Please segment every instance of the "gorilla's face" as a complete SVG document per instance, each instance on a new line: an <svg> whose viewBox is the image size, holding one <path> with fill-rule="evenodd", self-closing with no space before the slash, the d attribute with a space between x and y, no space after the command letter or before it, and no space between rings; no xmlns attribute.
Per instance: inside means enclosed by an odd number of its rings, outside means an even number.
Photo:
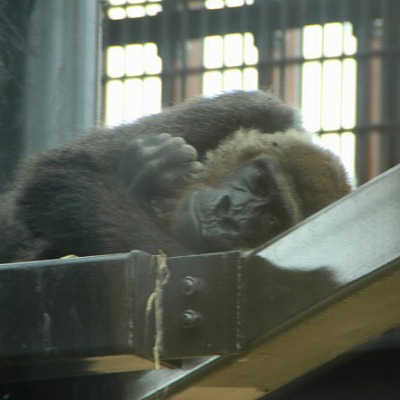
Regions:
<svg viewBox="0 0 400 400"><path fill-rule="evenodd" d="M301 219L299 203L290 178L275 160L268 157L262 157L245 164L222 182L214 187L206 187L193 191L186 197L178 214L175 230L179 240L189 248L200 252L225 251L237 248L252 248L267 241L296 223Z"/></svg>

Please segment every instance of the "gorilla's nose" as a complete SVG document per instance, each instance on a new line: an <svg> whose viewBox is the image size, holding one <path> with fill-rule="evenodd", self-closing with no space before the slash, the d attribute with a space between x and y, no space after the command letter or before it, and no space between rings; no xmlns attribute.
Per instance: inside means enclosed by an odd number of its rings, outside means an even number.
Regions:
<svg viewBox="0 0 400 400"><path fill-rule="evenodd" d="M215 207L215 215L219 218L223 218L231 215L232 205L232 203L229 195L227 194L222 194L217 200Z"/></svg>

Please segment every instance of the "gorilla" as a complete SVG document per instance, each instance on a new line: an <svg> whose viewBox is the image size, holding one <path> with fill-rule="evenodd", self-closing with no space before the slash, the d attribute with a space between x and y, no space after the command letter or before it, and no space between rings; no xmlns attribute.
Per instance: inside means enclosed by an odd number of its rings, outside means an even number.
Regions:
<svg viewBox="0 0 400 400"><path fill-rule="evenodd" d="M350 186L342 165L335 155L313 143L310 135L303 131L298 113L268 92L258 91L236 91L213 97L201 97L170 108L158 114L144 117L133 123L110 129L96 129L71 141L58 149L48 150L25 161L19 170L12 190L2 198L2 214L0 220L0 262L56 258L71 254L81 256L125 252L136 249L155 254L161 250L169 256L253 248L265 242L349 192Z"/></svg>

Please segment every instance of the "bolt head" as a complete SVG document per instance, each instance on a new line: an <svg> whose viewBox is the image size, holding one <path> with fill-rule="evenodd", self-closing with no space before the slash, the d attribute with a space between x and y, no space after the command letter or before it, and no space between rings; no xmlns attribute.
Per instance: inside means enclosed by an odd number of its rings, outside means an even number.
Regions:
<svg viewBox="0 0 400 400"><path fill-rule="evenodd" d="M200 293L202 289L203 286L202 281L200 278L190 276L186 276L182 281L181 288L182 293L187 296L192 296Z"/></svg>
<svg viewBox="0 0 400 400"><path fill-rule="evenodd" d="M186 310L182 315L181 320L181 324L184 329L193 329L198 328L202 325L203 319L200 313L197 312L193 310Z"/></svg>

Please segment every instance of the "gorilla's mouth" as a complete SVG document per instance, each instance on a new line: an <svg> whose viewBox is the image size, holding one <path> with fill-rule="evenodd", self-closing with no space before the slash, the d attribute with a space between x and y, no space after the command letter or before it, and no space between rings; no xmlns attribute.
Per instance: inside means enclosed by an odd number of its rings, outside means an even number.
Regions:
<svg viewBox="0 0 400 400"><path fill-rule="evenodd" d="M204 252L225 251L235 248L235 241L237 238L237 233L230 232L216 221L212 224L208 223L201 218L202 213L205 213L205 202L202 198L203 191L193 191L186 199L183 204L178 217L176 228L176 232L179 240L183 242L185 246L196 251Z"/></svg>
<svg viewBox="0 0 400 400"><path fill-rule="evenodd" d="M191 224L192 237L196 237L196 250L212 252L227 251L244 247L248 248L250 246L244 246L240 243L238 243L240 229L234 222L218 218L216 217L213 206L208 212L203 198L206 190L193 192L188 200L189 212ZM202 215L204 214L210 218L211 221L203 220Z"/></svg>
<svg viewBox="0 0 400 400"><path fill-rule="evenodd" d="M234 237L228 234L224 229L218 228L219 223L215 226L211 226L201 219L201 213L201 206L204 205L199 195L199 191L194 191L188 200L189 202L189 212L191 224L192 237L196 236L196 243L195 245L198 250L205 251L225 251L233 248Z"/></svg>

